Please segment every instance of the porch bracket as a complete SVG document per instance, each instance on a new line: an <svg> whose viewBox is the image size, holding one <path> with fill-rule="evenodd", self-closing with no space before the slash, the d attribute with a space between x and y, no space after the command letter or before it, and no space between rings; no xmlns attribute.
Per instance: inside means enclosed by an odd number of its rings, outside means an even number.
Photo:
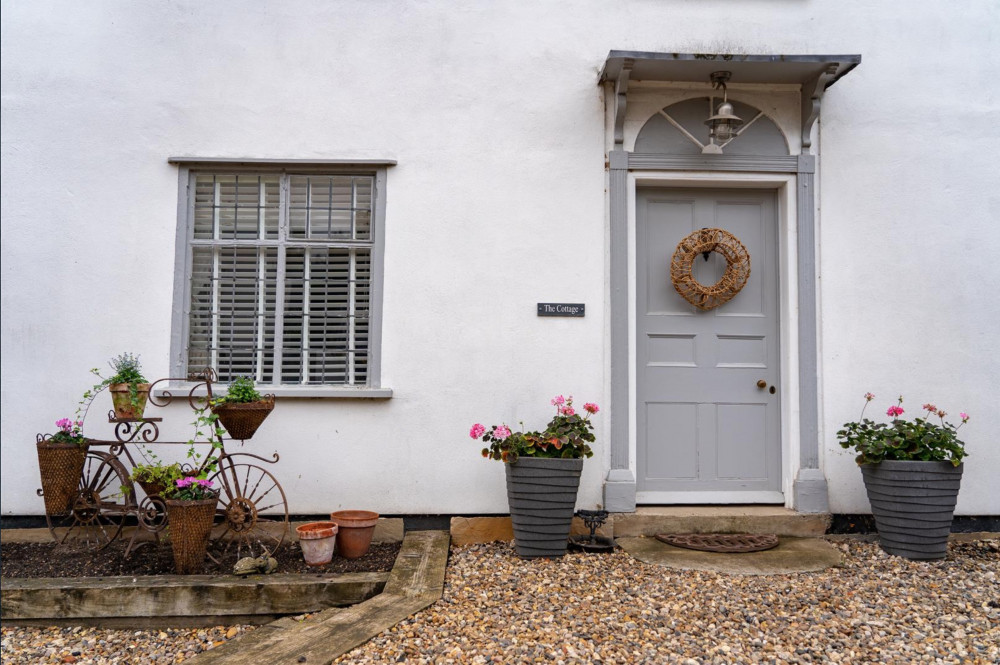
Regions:
<svg viewBox="0 0 1000 665"><path fill-rule="evenodd" d="M630 58L626 58L623 62L622 67L615 82L614 115L614 150L622 150L624 143L624 124L626 111L628 86L634 60Z"/></svg>
<svg viewBox="0 0 1000 665"><path fill-rule="evenodd" d="M811 132L814 125L819 118L820 114L822 97L827 87L837 79L837 74L840 66L838 62L829 65L819 74L802 84L801 98L802 138L802 148L807 151L812 145Z"/></svg>

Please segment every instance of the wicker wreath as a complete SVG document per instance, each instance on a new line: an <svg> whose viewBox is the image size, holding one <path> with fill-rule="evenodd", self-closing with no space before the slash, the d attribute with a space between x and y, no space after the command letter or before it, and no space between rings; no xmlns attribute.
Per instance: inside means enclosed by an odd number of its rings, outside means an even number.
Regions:
<svg viewBox="0 0 1000 665"><path fill-rule="evenodd" d="M694 232L682 239L674 252L670 266L670 273L672 282L679 295L694 306L704 310L709 310L717 307L732 299L745 285L750 275L751 267L750 256L743 244L734 236L725 230L714 228L706 228ZM693 263L700 254L707 260L709 252L716 252L726 259L727 267L719 282L707 287L699 282L693 277Z"/></svg>

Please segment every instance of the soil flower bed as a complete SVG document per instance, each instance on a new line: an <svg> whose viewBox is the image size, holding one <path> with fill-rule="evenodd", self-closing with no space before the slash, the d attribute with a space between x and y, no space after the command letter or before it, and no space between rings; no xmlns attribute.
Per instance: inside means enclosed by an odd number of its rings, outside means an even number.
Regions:
<svg viewBox="0 0 1000 665"><path fill-rule="evenodd" d="M47 578L164 575L175 573L170 544L164 543L146 545L132 552L128 558L124 557L126 542L117 541L97 552L68 545L58 546L54 543L0 543L0 575L4 578ZM277 573L324 574L358 572L386 572L391 570L401 543L374 544L366 555L358 559L350 560L335 556L332 562L325 566L307 567L297 543L285 543L274 556L278 561ZM203 572L206 575L231 574L237 558L234 550L222 558L218 564L207 558Z"/></svg>

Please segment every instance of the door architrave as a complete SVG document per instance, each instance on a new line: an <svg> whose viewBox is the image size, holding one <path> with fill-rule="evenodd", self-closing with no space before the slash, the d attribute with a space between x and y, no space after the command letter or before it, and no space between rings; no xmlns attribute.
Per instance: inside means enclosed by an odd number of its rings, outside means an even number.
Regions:
<svg viewBox="0 0 1000 665"><path fill-rule="evenodd" d="M686 157L637 154L615 149L609 153L610 253L610 466L604 488L604 506L612 512L634 512L636 507L635 402L634 350L634 314L628 315L634 295L634 256L630 261L630 233L634 233L636 187L645 185L726 187L774 187L779 197L779 293L781 318L782 372L785 387L782 404L783 487L786 505L800 512L820 513L829 511L827 482L819 462L819 376L817 300L815 180L816 156L796 155L785 157Z"/></svg>

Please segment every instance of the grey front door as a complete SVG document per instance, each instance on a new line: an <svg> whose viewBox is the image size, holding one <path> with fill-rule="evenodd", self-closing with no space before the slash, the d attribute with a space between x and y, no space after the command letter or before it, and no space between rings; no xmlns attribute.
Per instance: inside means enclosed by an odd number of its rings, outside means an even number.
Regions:
<svg viewBox="0 0 1000 665"><path fill-rule="evenodd" d="M637 500L642 503L781 502L781 463L776 195L772 190L639 189L636 212ZM681 239L697 229L722 228L739 238L751 256L751 277L737 296L714 310L703 311L687 303L674 289L669 274L670 258ZM697 257L693 276L704 285L715 284L725 268L725 259L713 252L707 260Z"/></svg>

